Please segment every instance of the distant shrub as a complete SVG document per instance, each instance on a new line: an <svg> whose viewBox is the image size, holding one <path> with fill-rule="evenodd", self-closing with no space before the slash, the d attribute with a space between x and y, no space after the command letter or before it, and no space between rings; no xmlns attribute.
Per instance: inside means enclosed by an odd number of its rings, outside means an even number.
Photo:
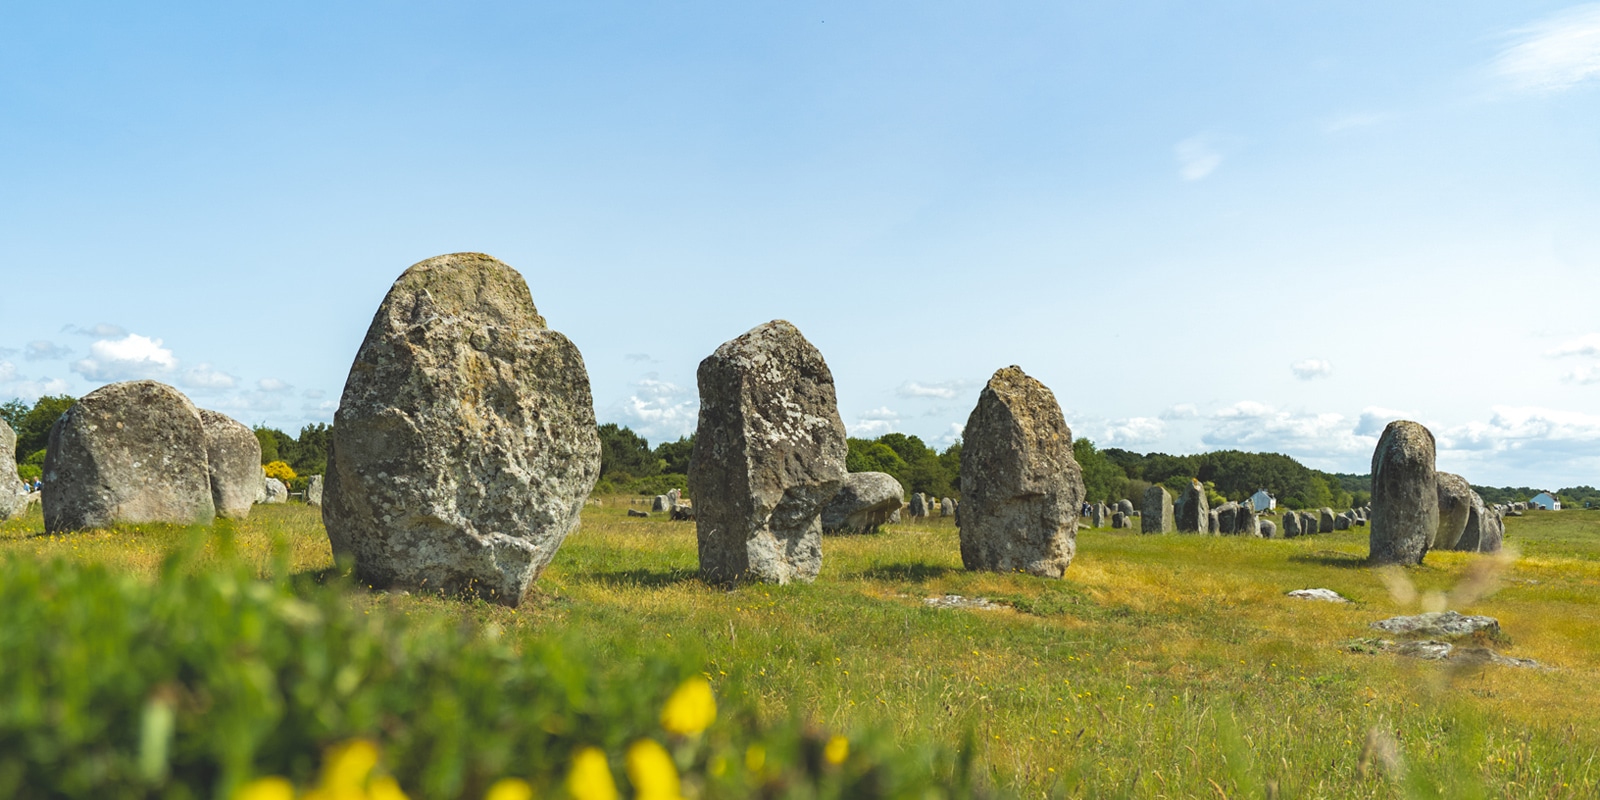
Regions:
<svg viewBox="0 0 1600 800"><path fill-rule="evenodd" d="M651 496L665 494L672 489L687 490L687 479L685 474L668 473L635 479L629 484L629 491L637 494Z"/></svg>
<svg viewBox="0 0 1600 800"><path fill-rule="evenodd" d="M267 477L271 478L275 478L286 483L292 482L297 477L294 471L286 462L280 461L273 461L264 465L263 469Z"/></svg>
<svg viewBox="0 0 1600 800"><path fill-rule="evenodd" d="M629 797L680 776L703 797L945 797L970 795L964 759L886 735L835 736L795 723L766 728L735 689L717 698L697 672L704 658L648 643L628 653L591 651L579 638L510 637L466 614L408 614L404 603L354 597L342 582L254 578L255 567L228 557L227 525L209 549L222 554L219 563L198 564L202 533L163 565L156 580L146 583L92 564L7 555L0 562L0 797L290 797L293 788L356 786L355 798L400 788L414 798L483 798L492 786L503 796L559 797L582 782L613 783Z"/></svg>
<svg viewBox="0 0 1600 800"><path fill-rule="evenodd" d="M18 477L24 481L30 481L38 479L42 477L42 468L38 466L29 464L24 464L17 467Z"/></svg>

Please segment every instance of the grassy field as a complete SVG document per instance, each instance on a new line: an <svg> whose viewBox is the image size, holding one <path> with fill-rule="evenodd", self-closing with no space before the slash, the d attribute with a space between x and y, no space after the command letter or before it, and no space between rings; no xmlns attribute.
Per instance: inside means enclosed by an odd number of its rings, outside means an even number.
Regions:
<svg viewBox="0 0 1600 800"><path fill-rule="evenodd" d="M518 610L418 596L384 598L416 615L473 617L528 640L577 631L622 668L645 652L692 652L721 693L749 696L774 720L797 716L835 730L889 729L906 741L969 742L993 785L1026 797L1600 797L1600 691L1600 512L1538 513L1506 521L1511 559L1433 552L1423 567L1383 574L1364 567L1365 531L1274 541L1096 531L1080 532L1078 554L1064 581L964 571L953 524L940 519L893 526L880 535L826 538L822 575L812 585L712 588L697 581L693 524L625 517L629 498L612 497L590 508L526 603ZM1373 635L1368 622L1426 607L1495 616L1506 634L1495 646L1506 655L1535 659L1548 669L1466 668L1365 652L1350 643ZM35 512L0 528L0 550L97 562L149 577L184 533L156 526L50 537ZM324 573L333 565L315 508L259 505L237 534L238 549L266 570L275 542L286 543L294 571ZM999 609L931 608L923 599L948 594L996 601ZM1355 601L1344 605L1287 598L1287 590L1328 587ZM359 592L351 602L379 602Z"/></svg>

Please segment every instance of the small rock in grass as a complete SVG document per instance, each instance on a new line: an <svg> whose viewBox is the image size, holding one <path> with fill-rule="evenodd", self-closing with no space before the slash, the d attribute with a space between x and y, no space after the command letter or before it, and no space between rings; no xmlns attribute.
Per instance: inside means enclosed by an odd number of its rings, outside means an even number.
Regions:
<svg viewBox="0 0 1600 800"><path fill-rule="evenodd" d="M1322 588L1306 589L1289 591L1286 596L1306 599L1342 603L1349 603L1348 599L1330 589Z"/></svg>
<svg viewBox="0 0 1600 800"><path fill-rule="evenodd" d="M941 596L924 598L924 604L936 608L972 608L990 610L1002 608L1004 606L981 597L969 598L953 594L948 594Z"/></svg>
<svg viewBox="0 0 1600 800"><path fill-rule="evenodd" d="M1395 617L1371 623L1371 627L1395 634L1451 639L1469 636L1481 631L1494 638L1500 634L1499 622L1492 617L1462 615L1454 611L1424 613L1417 615Z"/></svg>

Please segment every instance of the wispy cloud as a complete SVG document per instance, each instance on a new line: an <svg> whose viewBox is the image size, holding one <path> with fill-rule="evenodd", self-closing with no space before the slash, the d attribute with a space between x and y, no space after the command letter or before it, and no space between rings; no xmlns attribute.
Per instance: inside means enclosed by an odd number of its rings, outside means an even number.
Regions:
<svg viewBox="0 0 1600 800"><path fill-rule="evenodd" d="M693 432L697 424L699 403L697 393L651 374L635 383L631 395L612 409L612 416L653 443L676 440Z"/></svg>
<svg viewBox="0 0 1600 800"><path fill-rule="evenodd" d="M279 379L272 377L268 377L257 380L257 387L260 391L268 393L284 393L290 391L295 387Z"/></svg>
<svg viewBox="0 0 1600 800"><path fill-rule="evenodd" d="M1583 356L1600 358L1600 333L1591 333L1568 341L1550 350L1546 351L1545 355L1549 357Z"/></svg>
<svg viewBox="0 0 1600 800"><path fill-rule="evenodd" d="M29 361L46 360L60 360L71 356L73 352L70 348L45 340L35 340L26 344L24 352L24 358Z"/></svg>
<svg viewBox="0 0 1600 800"><path fill-rule="evenodd" d="M855 423L847 426L847 430L850 436L861 438L875 438L884 434L895 431L900 421L900 414L887 407L880 407L860 414Z"/></svg>
<svg viewBox="0 0 1600 800"><path fill-rule="evenodd" d="M211 364L203 362L182 371L179 382L185 389L212 390L232 389L236 384L237 378L227 373L214 369Z"/></svg>
<svg viewBox="0 0 1600 800"><path fill-rule="evenodd" d="M931 398L948 400L956 398L971 388L973 383L967 380L958 379L941 381L909 381L904 383L896 389L896 394L903 398Z"/></svg>
<svg viewBox="0 0 1600 800"><path fill-rule="evenodd" d="M1146 417L1131 417L1126 419L1112 421L1102 428L1101 444L1106 446L1143 445L1159 442L1165 435L1167 426L1161 419Z"/></svg>
<svg viewBox="0 0 1600 800"><path fill-rule="evenodd" d="M655 361L649 353L629 353L624 356L625 360L631 363L651 363Z"/></svg>
<svg viewBox="0 0 1600 800"><path fill-rule="evenodd" d="M1310 380L1318 378L1330 377L1334 369L1329 361L1321 359L1306 359L1295 362L1291 365L1291 370L1294 376L1301 380Z"/></svg>
<svg viewBox="0 0 1600 800"><path fill-rule="evenodd" d="M1164 420L1173 420L1192 419L1198 417L1200 414L1198 407L1193 404L1184 403L1171 406L1160 413L1160 418Z"/></svg>
<svg viewBox="0 0 1600 800"><path fill-rule="evenodd" d="M1219 167L1223 159L1222 155L1208 137L1202 135L1188 138L1175 145L1174 151L1179 167L1179 173L1184 181L1196 181L1205 178Z"/></svg>
<svg viewBox="0 0 1600 800"><path fill-rule="evenodd" d="M91 326L85 327L69 324L63 326L60 332L94 338L116 339L126 336L128 332L120 326L102 322Z"/></svg>
<svg viewBox="0 0 1600 800"><path fill-rule="evenodd" d="M1562 374L1563 381L1580 385L1588 385L1600 383L1600 367L1594 366L1581 366Z"/></svg>
<svg viewBox="0 0 1600 800"><path fill-rule="evenodd" d="M1200 439L1207 446L1219 448L1235 448L1267 452L1281 452L1297 456L1307 454L1345 455L1371 449L1371 439L1358 438L1346 417L1337 413L1309 413L1288 411L1255 401L1242 401L1213 413L1209 428Z"/></svg>
<svg viewBox="0 0 1600 800"><path fill-rule="evenodd" d="M1509 32L1510 42L1502 49L1493 62L1493 71L1520 90L1545 93L1563 91L1589 81L1600 79L1600 4L1591 3L1571 7Z"/></svg>

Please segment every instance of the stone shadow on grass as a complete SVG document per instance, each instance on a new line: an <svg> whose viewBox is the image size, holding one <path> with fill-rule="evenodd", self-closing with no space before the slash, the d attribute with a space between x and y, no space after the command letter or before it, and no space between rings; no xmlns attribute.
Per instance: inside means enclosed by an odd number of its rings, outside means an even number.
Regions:
<svg viewBox="0 0 1600 800"><path fill-rule="evenodd" d="M1366 556L1327 550L1320 550L1312 553L1290 555L1288 561L1295 563L1307 563L1338 568L1355 569L1364 569L1371 566Z"/></svg>
<svg viewBox="0 0 1600 800"><path fill-rule="evenodd" d="M881 565L868 568L856 574L855 577L877 580L900 582L922 583L952 574L966 572L964 568L919 562L918 563Z"/></svg>
<svg viewBox="0 0 1600 800"><path fill-rule="evenodd" d="M659 569L641 568L628 570L589 573L586 577L601 583L613 586L632 586L656 588L691 582L700 582L698 569L684 568L673 568Z"/></svg>

